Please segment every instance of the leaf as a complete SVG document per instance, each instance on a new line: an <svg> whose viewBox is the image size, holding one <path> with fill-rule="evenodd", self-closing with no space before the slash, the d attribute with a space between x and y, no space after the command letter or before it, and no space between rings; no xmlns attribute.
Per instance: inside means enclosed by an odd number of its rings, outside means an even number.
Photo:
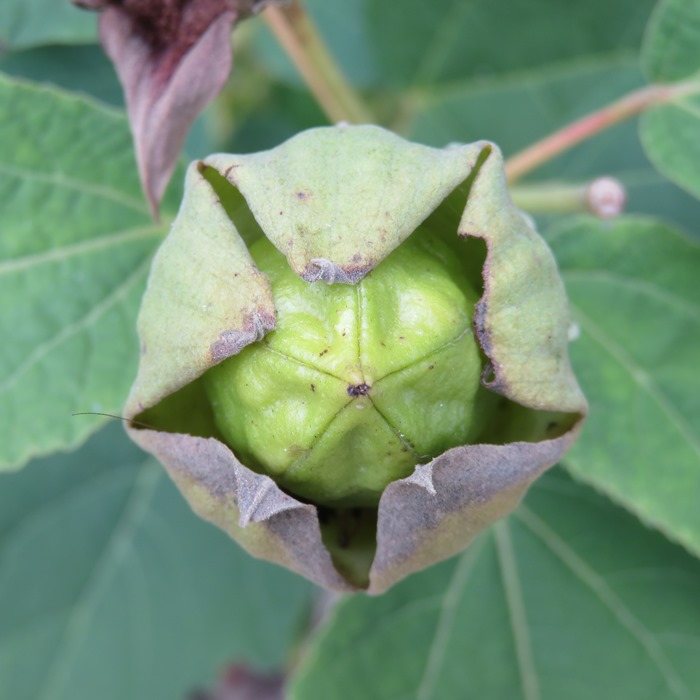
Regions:
<svg viewBox="0 0 700 700"><path fill-rule="evenodd" d="M559 64L522 76L514 74L510 80L494 79L457 82L449 88L425 89L418 93L424 95L422 110L417 111L407 127L412 137L421 142L438 145L457 139L465 141L477 136L496 142L508 156L574 120L641 86L643 81L634 55L613 55L588 61ZM537 171L535 178L585 182L602 174L612 175L621 180L628 192L626 211L667 217L696 235L700 234L696 225L700 212L697 201L670 183L650 165L639 142L636 125L630 122L619 125L578 146Z"/></svg>
<svg viewBox="0 0 700 700"><path fill-rule="evenodd" d="M659 171L695 196L700 198L700 90L700 57L697 48L700 37L700 5L694 0L661 0L650 21L643 49L642 58L643 65L650 80L660 83L677 85L670 101L643 114L640 123L640 135L647 154Z"/></svg>
<svg viewBox="0 0 700 700"><path fill-rule="evenodd" d="M468 79L478 83L508 76L521 77L567 62L579 64L637 49L653 0L596 0L565 7L557 0L537 0L522 4L499 2L466 3L461 0L404 0L399 12L393 4L378 0L345 0L341 3L324 0L305 0L305 5L343 71L356 86L399 90L404 87L449 88ZM287 84L299 84L298 74L262 26L252 39L256 59L267 67L268 71Z"/></svg>
<svg viewBox="0 0 700 700"><path fill-rule="evenodd" d="M545 70L551 63L580 63L614 53L636 49L653 0L617 0L613 3L602 0L564 5L556 0L537 0L526 3L485 2L467 3L457 0L435 0L429 3L418 0L403 1L400 13L391 3L373 0L367 2L366 21L378 70L385 76L382 82L402 86L448 86L468 80L479 82L518 72Z"/></svg>
<svg viewBox="0 0 700 700"><path fill-rule="evenodd" d="M643 84L635 56L630 54L603 59L565 63L555 69L535 71L517 80L489 79L478 81L464 79L447 87L426 87L417 93L423 107L410 122L409 130L423 142L436 143L448 138L460 138L469 134L483 133L485 138L498 139L499 146L507 153L517 151L568 122L608 102L621 94ZM578 176L583 169L578 162L583 157L581 153L570 152L557 165L564 164ZM588 159L601 168L602 150L595 141L588 143ZM627 154L622 164L636 163L633 154ZM514 127L513 110L518 106L517 130Z"/></svg>
<svg viewBox="0 0 700 700"><path fill-rule="evenodd" d="M309 93L302 87L295 89L279 84L271 84L263 97L258 96L250 89L240 89L237 93L237 102L235 108L229 105L228 114L229 133L224 143L224 147L219 147L218 152L241 153L251 153L272 148L294 136L298 132L326 123L325 117ZM246 97L255 101L246 112L242 111ZM240 51L237 55L237 66L241 70L241 64L245 58ZM222 109L216 114L223 120L225 111ZM255 86L263 84L262 76Z"/></svg>
<svg viewBox="0 0 700 700"><path fill-rule="evenodd" d="M348 700L362 696L385 700L455 698L487 700L594 700L613 697L622 700L691 700L700 694L700 669L696 663L698 650L700 563L585 487L573 483L562 474L550 474L539 481L531 491L523 508L493 529L459 557L409 579L379 598L354 597L339 603L321 634L316 638L291 688L292 700Z"/></svg>
<svg viewBox="0 0 700 700"><path fill-rule="evenodd" d="M523 8L525 17L515 7L504 13L498 3L450 3L446 0L439 3L415 3L415 10L397 14L385 3L372 4L371 14L392 17L392 26L399 25L391 34L380 38L376 27L372 45L392 79L409 87L399 98L399 109L393 125L415 140L437 146L456 140L467 142L479 137L496 142L507 157L564 125L645 84L638 65L638 46L651 3L601 2L578 4L579 20L574 22L558 3L543 2ZM700 211L697 202L666 180L649 163L638 140L636 124L628 122L602 133L540 169L534 177L585 181L604 174L619 178L628 190L627 210L667 217L694 233ZM444 30L450 41L440 41L439 26ZM527 40L522 39L522 26L528 26ZM532 36L540 25L544 36Z"/></svg>
<svg viewBox="0 0 700 700"><path fill-rule="evenodd" d="M634 3L623 0L578 3L579 22L571 22L570 11L554 0L528 4L525 18L515 6L504 12L501 3L453 3L451 16L448 2L410 2L400 14L390 3L347 1L340 10L322 0L310 0L308 7L344 71L360 86L380 85L382 98L374 101L375 112L396 131L417 141L440 147L453 141L466 142L481 138L496 142L507 157L579 117L645 84L637 53L652 2ZM666 217L694 235L700 209L697 201L663 177L649 162L642 149L634 122L623 123L574 149L533 174L535 178L585 182L604 174L616 176L627 188L627 211ZM235 152L249 152L248 143L267 148L277 145L275 133L282 131L280 139L290 136L289 128L269 133L288 114L290 107L263 102L236 137ZM258 33L252 39L253 56L244 56L244 46L237 56L239 71L244 58L269 66L279 49L259 40ZM448 33L456 26L455 39L444 44L436 30L442 20ZM420 63L430 68L422 81L413 82ZM268 68L278 79L294 83L282 70ZM545 35L534 41L531 33L541 26ZM325 20L335 12L343 12L335 22ZM319 116L299 126L318 125ZM449 22L463 13L462 24ZM498 25L498 31L487 32L486 27ZM343 34L350 25L351 37ZM500 38L513 35L511 42ZM409 85L399 92L398 85Z"/></svg>
<svg viewBox="0 0 700 700"><path fill-rule="evenodd" d="M643 67L649 80L658 83L674 83L697 74L700 69L700 58L697 51L698 42L700 38L700 8L695 0L660 0L657 5L648 23L641 58Z"/></svg>
<svg viewBox="0 0 700 700"><path fill-rule="evenodd" d="M0 57L0 71L17 78L52 84L70 91L83 93L115 107L123 107L122 90L111 63L100 46L93 45L61 45L43 46L20 51L15 51Z"/></svg>
<svg viewBox="0 0 700 700"><path fill-rule="evenodd" d="M300 579L247 556L222 534L193 516L161 468L150 461L126 439L120 426L115 425L97 435L79 452L34 463L21 473L0 475L0 696L17 700L121 700L125 698L178 699L197 686L208 685L225 664L235 659L269 670L283 664L308 608L309 587Z"/></svg>
<svg viewBox="0 0 700 700"><path fill-rule="evenodd" d="M4 48L13 50L48 44L71 43L90 43L97 41L97 31L95 17L77 8L67 0L58 2L54 0L4 0L0 16L0 54Z"/></svg>
<svg viewBox="0 0 700 700"><path fill-rule="evenodd" d="M700 198L700 111L700 94L690 94L678 98L672 102L663 106L654 108L643 114L640 123L640 136L648 156L660 172L696 197ZM700 91L700 81L697 87Z"/></svg>
<svg viewBox="0 0 700 700"><path fill-rule="evenodd" d="M343 73L355 87L365 87L377 84L381 76L374 62L373 49L365 16L366 12L367 0L343 0L343 2L328 2L328 0L305 0L304 6L324 41L331 50ZM262 22L254 22L244 27L251 35L250 40L254 64L263 66L267 75L271 75L288 86L299 87L303 86L303 80L277 41ZM321 120L307 126L316 126L326 124L325 118L320 114ZM245 39L240 48L246 50Z"/></svg>
<svg viewBox="0 0 700 700"><path fill-rule="evenodd" d="M700 375L698 371L698 349L700 345L700 289L698 282L700 247L664 224L655 221L623 218L610 225L581 217L553 229L546 236L557 257L570 300L573 318L580 328L580 337L569 346L574 368L590 404L590 416L581 437L565 461L576 477L588 481L693 551L700 554L700 512L696 495L700 479Z"/></svg>
<svg viewBox="0 0 700 700"><path fill-rule="evenodd" d="M126 119L122 115L66 93L0 78L0 200L3 204L3 235L0 241L0 334L4 340L0 348L0 470L21 465L31 456L76 446L104 421L103 417L70 415L85 411L119 413L136 370L137 347L135 318L152 250L165 231L150 220L148 208L140 193Z"/></svg>

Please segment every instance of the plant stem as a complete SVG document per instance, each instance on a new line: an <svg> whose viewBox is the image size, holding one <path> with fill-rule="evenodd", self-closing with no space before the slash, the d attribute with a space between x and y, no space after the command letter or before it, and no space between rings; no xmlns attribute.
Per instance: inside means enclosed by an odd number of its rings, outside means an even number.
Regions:
<svg viewBox="0 0 700 700"><path fill-rule="evenodd" d="M672 86L664 85L652 85L629 93L613 103L570 124L539 141L508 159L505 164L506 174L509 182L513 182L570 148L614 125L636 115L653 106L663 104L675 98L698 90L698 84L680 83Z"/></svg>
<svg viewBox="0 0 700 700"><path fill-rule="evenodd" d="M552 213L575 213L588 211L587 184L549 183L538 183L531 185L514 185L510 190L511 196L517 207L533 214Z"/></svg>
<svg viewBox="0 0 700 700"><path fill-rule="evenodd" d="M515 185L510 188L511 196L516 206L532 214L571 213L586 212L602 218L608 218L622 214L627 194L621 182L609 176L603 176L582 184L574 184L555 182L546 182L527 185Z"/></svg>
<svg viewBox="0 0 700 700"><path fill-rule="evenodd" d="M283 6L269 6L261 15L272 32L294 64L322 109L331 122L372 123L372 116L345 78L299 0L294 0L290 4Z"/></svg>

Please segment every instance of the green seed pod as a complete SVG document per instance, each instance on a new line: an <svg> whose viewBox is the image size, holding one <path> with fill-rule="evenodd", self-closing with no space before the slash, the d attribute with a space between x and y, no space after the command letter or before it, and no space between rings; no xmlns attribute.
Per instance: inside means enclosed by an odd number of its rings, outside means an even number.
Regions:
<svg viewBox="0 0 700 700"><path fill-rule="evenodd" d="M140 315L141 365L126 409L131 437L161 460L197 513L222 527L253 554L280 563L331 589L381 592L408 574L458 552L485 526L511 512L535 476L557 461L575 438L587 408L567 360L568 311L563 288L547 246L509 201L497 148L485 142L439 150L411 144L378 127L341 126L307 131L273 150L246 156L217 155L189 167L184 204L156 258Z"/></svg>
<svg viewBox="0 0 700 700"><path fill-rule="evenodd" d="M376 506L385 487L392 481L411 475L417 463L424 463L453 446L474 442L483 423L475 413L475 401L483 365L473 331L472 318L478 295L449 248L420 229L355 285L310 283L301 280L267 239L258 240L250 249L255 262L271 281L277 318L275 331L208 371L203 380L221 433L245 463L272 476L286 491L326 506Z"/></svg>

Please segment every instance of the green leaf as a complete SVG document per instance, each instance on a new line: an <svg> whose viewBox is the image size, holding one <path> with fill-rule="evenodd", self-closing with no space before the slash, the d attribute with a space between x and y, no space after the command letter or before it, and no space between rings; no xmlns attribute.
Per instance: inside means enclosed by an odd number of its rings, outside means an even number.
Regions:
<svg viewBox="0 0 700 700"><path fill-rule="evenodd" d="M665 105L651 109L642 115L640 123L640 135L648 156L660 172L696 197L700 199L700 93L684 95ZM696 87L700 92L700 81Z"/></svg>
<svg viewBox="0 0 700 700"><path fill-rule="evenodd" d="M505 14L498 3L465 4L456 2L415 3L414 12L395 13L387 3L372 5L368 11L402 27L388 34L374 25L376 53L384 57L380 63L401 83L410 87L402 94L394 125L415 140L439 146L455 140L468 142L481 137L495 142L509 156L562 126L645 84L639 69L638 46L651 3L599 2L577 4L578 19L574 22L560 4L543 0L522 10L510 6ZM603 174L618 177L627 188L627 211L664 216L694 232L694 225L700 215L698 203L658 174L648 161L636 135L636 125L630 121L609 130L571 150L534 174L537 179L588 180ZM453 36L450 42L441 41L437 26ZM686 151L691 162L699 138ZM529 27L526 40L522 33L522 27ZM532 35L540 26L543 36ZM536 21L546 16L547 22Z"/></svg>
<svg viewBox="0 0 700 700"><path fill-rule="evenodd" d="M399 12L390 4L376 0L343 3L342 20L326 23L323 16L332 14L336 4L313 0L308 5L343 69L357 86L382 86L382 91L368 96L380 121L413 140L440 147L453 141L468 142L482 138L496 142L507 157L577 118L645 84L639 65L639 46L652 2L598 1L576 4L577 20L572 22L569 8L554 0L540 0L521 9L510 4L505 12L502 3L425 2L412 0ZM560 179L585 182L601 175L613 175L622 181L627 191L627 211L665 217L694 234L700 211L697 201L669 181L650 164L639 141L637 125L631 121L619 125L578 146L533 174L538 179ZM291 131L279 129L279 122L287 117L290 108L261 103L237 140L234 152L246 152L251 141L266 149L277 144L270 123L286 138ZM270 45L261 46L254 36L252 50L257 61L270 60L280 49ZM351 24L355 49L346 56L343 32ZM294 82L281 70L271 71L279 80ZM359 64L364 66L362 77L353 73ZM277 61L294 73L283 56ZM320 123L318 116L303 127Z"/></svg>
<svg viewBox="0 0 700 700"><path fill-rule="evenodd" d="M387 83L403 86L450 84L470 79L481 81L496 76L545 69L552 63L581 62L609 54L636 49L653 0L594 0L590 2L562 4L559 0L532 0L526 3L492 2L464 2L460 0L404 0L399 12L392 3L373 0L366 3L367 30L371 37L376 62Z"/></svg>
<svg viewBox="0 0 700 700"><path fill-rule="evenodd" d="M353 84L361 87L377 84L382 74L374 63L372 47L365 16L367 0L343 0L343 2L328 2L328 0L305 0L304 5L324 40L334 55L344 73ZM251 22L243 25L239 31L249 33L251 46L254 56L254 63L264 67L267 76L273 75L287 85L294 86L302 86L303 82L298 72L276 40L262 23ZM325 118L313 125L313 126L325 124ZM241 43L245 49L246 38Z"/></svg>
<svg viewBox="0 0 700 700"><path fill-rule="evenodd" d="M566 458L566 464L577 477L588 481L696 553L700 553L700 513L697 494L700 487L700 375L698 371L698 349L700 345L700 287L698 283L700 248L664 224L648 220L622 219L610 224L582 217L554 229L546 236L556 255L569 296L573 319L580 329L580 337L569 346L575 371L590 404L590 414L579 441Z"/></svg>
<svg viewBox="0 0 700 700"><path fill-rule="evenodd" d="M324 0L307 0L305 4L342 69L356 86L389 88L448 86L470 79L477 81L549 68L551 63L580 62L637 49L654 0L594 0L563 6L559 0L532 0L527 3L490 2L466 3L461 0L403 0L400 10L383 0L345 0L341 3ZM256 57L274 75L288 84L299 84L298 74L266 31L256 31L250 27Z"/></svg>
<svg viewBox="0 0 700 700"><path fill-rule="evenodd" d="M676 84L671 100L644 113L640 121L640 135L648 156L660 172L700 199L700 107L700 54L697 49L700 38L700 4L695 0L662 0L657 7L649 23L642 53L642 64L650 81L666 84Z"/></svg>
<svg viewBox="0 0 700 700"><path fill-rule="evenodd" d="M423 88L414 94L422 108L407 114L407 129L414 140L439 146L456 139L467 141L479 137L494 141L509 156L578 118L643 85L637 57L630 54L606 56L587 61L572 61L547 67L522 75L514 74L510 77L459 81L448 87ZM700 234L696 225L700 212L699 202L663 178L649 162L640 144L636 126L632 121L610 129L572 149L537 171L535 178L586 182L602 174L615 176L621 180L627 191L627 211L667 217L696 235Z"/></svg>
<svg viewBox="0 0 700 700"><path fill-rule="evenodd" d="M124 103L121 86L111 63L100 46L94 45L60 45L42 46L19 51L14 51L0 57L0 71L18 78L45 83L50 83L71 91L84 93L116 107L122 107Z"/></svg>
<svg viewBox="0 0 700 700"><path fill-rule="evenodd" d="M105 419L93 416L72 417L73 413L86 411L119 413L136 370L137 345L135 318L149 263L150 254L165 230L152 222L139 188L127 121L118 113L65 93L0 77L0 199L3 204L3 234L0 240L0 426L0 470L20 465L32 456L77 445Z"/></svg>
<svg viewBox="0 0 700 700"><path fill-rule="evenodd" d="M641 59L642 65L649 80L658 83L673 83L697 74L700 69L700 56L697 49L700 38L700 6L696 0L660 0L649 21L646 32Z"/></svg>
<svg viewBox="0 0 700 700"><path fill-rule="evenodd" d="M314 643L292 687L293 700L347 700L364 697L384 700L462 698L485 700L595 700L612 697L621 700L693 700L700 692L697 631L700 621L697 593L700 582L700 563L588 489L572 482L558 472L539 480L516 515L498 525L463 554L439 566L412 577L379 598L356 597L341 602Z"/></svg>
<svg viewBox="0 0 700 700"><path fill-rule="evenodd" d="M515 152L572 120L579 117L642 84L636 57L630 54L589 61L564 63L555 69L534 71L517 79L460 80L447 88L442 86L426 87L414 94L423 101L422 108L411 121L409 128L412 135L423 142L438 143L446 139L478 134L491 140L498 136L498 143L506 153ZM589 142L589 159L596 159L595 167L606 166L600 147L594 142ZM517 130L514 126L513 110L518 109ZM634 158L631 154L626 156L625 166Z"/></svg>
<svg viewBox="0 0 700 700"><path fill-rule="evenodd" d="M268 669L284 663L308 608L310 587L301 579L248 556L220 532L193 515L164 472L128 441L119 425L102 432L77 453L36 462L20 473L0 475L0 697L16 700L123 700L127 698L157 700L181 699L196 686L209 685L227 662L237 660Z"/></svg>
<svg viewBox="0 0 700 700"><path fill-rule="evenodd" d="M17 49L46 44L69 43L91 43L97 40L97 14L80 9L67 0L3 0L3 6L0 15L0 54L3 49Z"/></svg>

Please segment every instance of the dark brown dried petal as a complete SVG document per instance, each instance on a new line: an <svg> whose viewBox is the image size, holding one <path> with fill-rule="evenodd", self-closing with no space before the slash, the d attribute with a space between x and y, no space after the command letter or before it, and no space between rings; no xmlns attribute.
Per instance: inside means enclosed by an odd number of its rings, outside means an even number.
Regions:
<svg viewBox="0 0 700 700"><path fill-rule="evenodd" d="M176 163L188 130L201 111L221 90L230 72L232 61L230 35L233 23L261 9L272 0L77 0L76 4L87 9L101 10L100 33L103 47L114 64L123 87L134 140L138 166L143 188L154 216Z"/></svg>
<svg viewBox="0 0 700 700"><path fill-rule="evenodd" d="M123 86L135 145L137 161L144 191L155 217L164 191L184 142L187 131L206 104L218 94L229 74L232 58L229 37L235 14L225 8L225 2L206 3L212 12L208 22L198 15L191 25L183 15L180 29L169 24L151 25L144 21L144 15L134 16L120 6L109 6L100 17L101 39L106 52L114 63Z"/></svg>

